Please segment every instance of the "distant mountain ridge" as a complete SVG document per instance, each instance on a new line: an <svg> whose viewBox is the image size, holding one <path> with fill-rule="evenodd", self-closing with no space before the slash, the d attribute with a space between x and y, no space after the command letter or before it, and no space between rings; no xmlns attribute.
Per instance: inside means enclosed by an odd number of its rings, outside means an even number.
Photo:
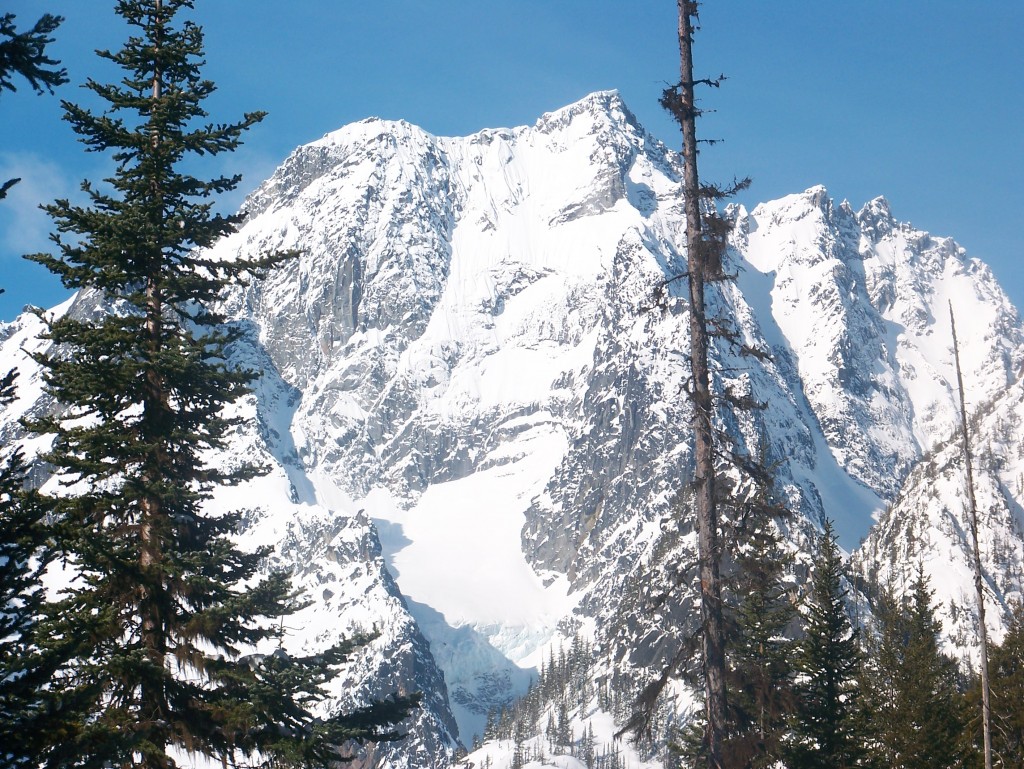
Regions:
<svg viewBox="0 0 1024 769"><path fill-rule="evenodd" d="M276 562L292 567L313 604L290 623L291 643L312 649L353 628L379 632L336 697L344 704L399 689L427 695L407 741L364 756L365 764L443 768L483 729L488 709L511 700L557 644L583 632L599 650L593 674L639 682L670 658L693 621L692 595L660 600L695 549L693 534L673 501L691 476L685 286L673 281L663 308L653 303L654 287L686 270L678 157L643 130L616 92L601 92L540 118L534 126L483 131L464 138L435 137L407 123L368 119L298 149L247 199L245 226L211 250L223 259L297 248L302 256L224 299L223 310L245 333L232 359L265 373L241 408L248 419L221 462L255 456L273 468L266 477L220 493L214 503L248 509L243 542L277 544ZM933 237L896 220L881 197L856 210L817 187L747 210L735 205L725 213L734 225L724 271L737 277L710 286L707 301L748 346L772 353L766 361L742 356L723 340L715 348L715 385L767 403L759 412L723 411L719 423L744 447L776 467L776 495L798 514L784 532L805 568L810 538L828 515L854 554L854 569L900 584L918 563L933 577L951 650L970 656L972 614L956 447L950 441L957 419L947 302L956 310L970 407L975 417L985 529L982 545L997 637L1007 599L1022 594L1024 505L1024 326L988 268L949 239ZM39 320L26 315L0 327L0 371L15 365L22 371L20 399L0 413L0 439L17 439L17 418L42 407L38 372L22 351L38 346ZM57 310L85 314L104 310L96 297L80 296Z"/></svg>

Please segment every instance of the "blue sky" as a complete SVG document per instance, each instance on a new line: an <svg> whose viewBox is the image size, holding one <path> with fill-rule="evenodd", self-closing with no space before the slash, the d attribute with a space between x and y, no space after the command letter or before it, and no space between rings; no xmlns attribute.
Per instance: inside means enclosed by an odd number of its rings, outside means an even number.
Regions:
<svg viewBox="0 0 1024 769"><path fill-rule="evenodd" d="M725 141L702 152L701 175L710 181L750 175L755 183L740 201L750 205L823 183L837 200L848 199L856 207L879 194L888 197L896 217L939 235L952 235L973 255L989 262L1017 305L1024 306L1024 249L1019 228L1024 198L1024 44L1024 3L1014 0L866 0L843 4L814 0L706 2L695 46L697 74L729 76L722 88L705 94L704 106L713 110L698 128L700 135ZM526 124L595 90L617 88L648 130L675 148L679 134L656 102L665 83L677 78L676 5L665 0L198 0L193 18L207 31L207 74L221 89L208 104L213 120L227 121L256 108L271 113L236 153L211 160L210 172L239 171L245 175L242 191L224 204L233 207L297 145L363 117L402 118L443 136L467 134L483 128ZM111 170L108 157L85 153L61 116L59 99L86 102L90 95L78 87L88 76L105 83L118 75L91 53L97 47L117 48L127 31L106 0L7 0L4 5L25 26L45 10L67 17L51 50L68 68L71 81L54 96L36 96L26 89L0 95L0 177L24 177L0 208L0 319L11 319L26 302L47 306L61 299L64 291L42 270L19 259L22 253L46 249L50 222L35 209L39 203L74 194L82 178L98 179Z"/></svg>

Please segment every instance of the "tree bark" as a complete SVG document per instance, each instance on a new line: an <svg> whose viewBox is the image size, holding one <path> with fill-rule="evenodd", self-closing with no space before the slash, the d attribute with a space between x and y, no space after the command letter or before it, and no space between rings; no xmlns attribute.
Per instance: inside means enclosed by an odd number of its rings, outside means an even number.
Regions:
<svg viewBox="0 0 1024 769"><path fill-rule="evenodd" d="M163 299L159 281L162 270L162 250L158 242L148 245L152 250L146 254L146 337L144 343L147 356L144 393L143 427L151 444L143 474L147 490L141 500L140 543L140 563L143 580L139 606L143 647L155 672L143 679L141 690L141 717L147 720L147 738L165 749L170 740L166 730L167 710L163 671L166 663L167 643L162 606L165 588L162 575L163 548L161 518L164 514L161 501L153 490L162 477L163 451L158 437L166 429L167 391L157 365L163 343L162 332ZM157 103L162 96L163 76L159 62L154 60L151 97L152 102L150 138L151 150L154 156L158 155L162 137L158 123L154 118ZM163 190L155 168L150 184L153 216L153 236L163 229ZM164 21L162 0L154 0L152 12L156 46L160 46ZM147 754L150 769L161 769L165 764L152 754Z"/></svg>
<svg viewBox="0 0 1024 769"><path fill-rule="evenodd" d="M702 622L702 651L704 671L707 724L708 761L709 769L722 769L722 745L726 708L724 673L725 666L718 538L718 518L715 500L715 471L712 420L713 401L710 387L709 358L709 339L705 303L705 284L708 268L708 249L705 242L700 210L700 190L697 168L696 110L695 106L692 57L693 19L697 14L697 3L690 0L677 0L679 15L678 33L680 54L680 121L683 137L683 194L686 219L686 237L690 310L689 322L693 412L692 421L695 443L695 472L694 481Z"/></svg>
<svg viewBox="0 0 1024 769"><path fill-rule="evenodd" d="M982 569L978 536L977 504L974 489L972 452L969 431L954 314L951 301L949 307L955 363L960 402L962 440L966 470L966 482L969 505L969 526L972 538L974 577L978 610L982 696L982 715L985 769L992 769L992 749L990 725L991 714L990 707L990 687L988 657L988 645Z"/></svg>

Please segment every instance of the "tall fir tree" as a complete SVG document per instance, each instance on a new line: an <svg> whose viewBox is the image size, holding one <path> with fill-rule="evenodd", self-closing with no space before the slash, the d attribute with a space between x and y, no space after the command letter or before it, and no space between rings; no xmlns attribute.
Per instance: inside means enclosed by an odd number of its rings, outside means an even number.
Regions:
<svg viewBox="0 0 1024 769"><path fill-rule="evenodd" d="M818 548L808 597L804 634L797 647L795 661L798 678L796 689L796 709L787 760L790 769L847 769L864 765L866 758L862 725L859 682L862 658L857 630L853 629L844 603L848 592L843 586L842 558L831 521L827 519Z"/></svg>
<svg viewBox="0 0 1024 769"><path fill-rule="evenodd" d="M270 266L284 255L248 262L222 262L207 258L203 249L234 229L240 218L214 213L213 197L236 187L239 176L204 179L192 175L197 156L230 152L262 113L249 113L238 123L210 124L202 104L215 87L199 73L203 54L201 28L178 16L192 0L119 0L115 10L135 31L119 51L99 53L124 71L117 84L85 84L104 106L100 113L64 101L67 119L90 151L111 151L116 170L101 188L85 182L86 207L60 200L47 208L56 223L59 256L34 256L69 287L102 294L110 311L97 318L66 315L48 323L49 352L39 355L49 393L63 407L59 414L35 422L34 429L55 437L47 457L63 489L45 499L76 577L47 621L47 637L75 644L75 656L54 675L53 686L76 713L39 758L46 767L175 767L177 755L200 755L231 765L326 765L341 758L340 745L348 740L397 738L392 728L415 704L415 697L398 697L353 713L318 720L311 712L324 697L324 686L355 646L345 643L320 655L298 658L273 648L279 618L298 608L285 573L261 573L267 551L244 552L231 539L241 518L237 512L211 510L207 503L215 486L242 482L260 472L259 467L214 468L203 457L222 448L237 419L224 415L224 408L242 396L255 373L231 368L224 351L239 336L210 308L225 286Z"/></svg>
<svg viewBox="0 0 1024 769"><path fill-rule="evenodd" d="M721 762L724 769L752 769L777 766L783 757L790 720L794 710L792 631L798 615L785 579L793 557L786 552L770 519L758 518L742 529L743 541L737 544L734 562L727 564L724 620L726 660L725 678L728 704L723 731ZM669 748L687 765L697 766L708 762L708 750L706 714L701 711L679 736L679 740Z"/></svg>
<svg viewBox="0 0 1024 769"><path fill-rule="evenodd" d="M883 593L876 604L877 636L875 644L869 648L870 661L865 679L870 716L869 727L872 739L869 745L869 759L878 765L898 769L942 769L962 766L967 757L962 747L961 735L965 727L962 716L962 700L957 688L956 664L941 652L939 645L941 623L935 618L931 591L922 570L918 575L906 600L898 601L891 594Z"/></svg>
<svg viewBox="0 0 1024 769"><path fill-rule="evenodd" d="M785 577L793 559L785 550L771 521L765 520L751 530L737 555L735 569L727 590L726 635L728 726L724 743L723 766L745 769L776 766L781 759L789 720L794 708L792 655L793 643L789 640L797 614Z"/></svg>

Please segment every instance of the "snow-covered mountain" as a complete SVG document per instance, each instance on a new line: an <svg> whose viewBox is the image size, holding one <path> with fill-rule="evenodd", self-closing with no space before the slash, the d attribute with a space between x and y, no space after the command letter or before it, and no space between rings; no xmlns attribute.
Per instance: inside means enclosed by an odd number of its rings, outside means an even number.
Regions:
<svg viewBox="0 0 1024 769"><path fill-rule="evenodd" d="M314 647L352 629L380 632L337 695L342 705L398 689L426 692L409 741L367 756L367 764L442 767L483 728L487 710L518 695L552 647L582 631L598 649L594 675L640 682L671 658L694 622L690 598L665 601L695 546L681 492L692 475L684 282L670 282L666 302L654 303L655 288L686 269L678 157L643 130L616 93L603 91L545 116L532 126L442 139L406 123L370 119L341 129L295 151L247 201L248 223L213 249L223 259L297 248L302 253L265 279L225 297L225 311L247 332L234 358L265 373L244 408L250 421L234 438L233 453L261 457L273 472L215 501L249 509L246 541L276 544L278 562L290 565L314 604L293 621L292 643ZM858 568L898 583L919 561L934 578L952 644L969 651L972 615L958 452L950 442L957 416L947 303L956 310L969 404L977 413L979 498L986 527L983 548L997 635L1004 603L1020 587L1024 542L1024 391L1018 377L1024 358L1024 327L988 269L947 238L936 238L895 220L881 197L856 211L818 187L748 210L729 208L733 234L724 269L736 278L711 285L708 304L747 347L772 353L768 359L745 356L723 338L716 347L715 387L767 403L761 411L723 411L719 421L740 446L776 468L776 494L798 513L785 532L801 553L825 516L833 518L849 550L868 537L856 556ZM37 344L38 320L25 316L0 328L0 369L21 368L21 398L0 414L0 439L18 438L17 417L47 406L25 349ZM97 312L97 302L83 297L56 311Z"/></svg>

